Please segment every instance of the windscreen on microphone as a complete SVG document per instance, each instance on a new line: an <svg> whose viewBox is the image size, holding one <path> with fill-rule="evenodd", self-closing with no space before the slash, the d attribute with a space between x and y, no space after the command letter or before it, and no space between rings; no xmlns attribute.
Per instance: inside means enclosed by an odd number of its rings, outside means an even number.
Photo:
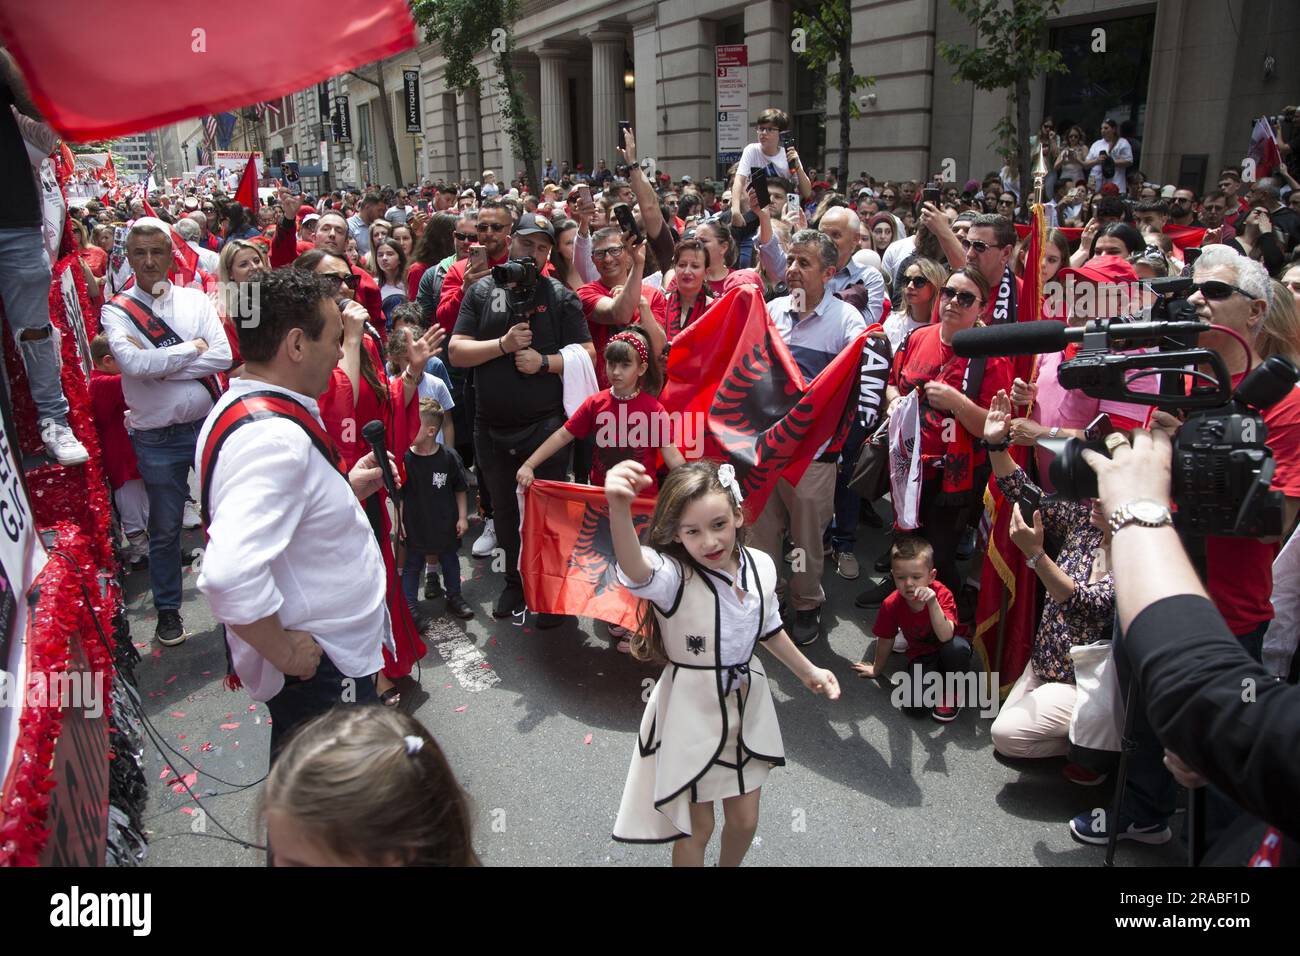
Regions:
<svg viewBox="0 0 1300 956"><path fill-rule="evenodd" d="M365 425L362 430L363 436L367 443L373 446L377 444L382 447L386 437L383 423L379 420L372 420Z"/></svg>
<svg viewBox="0 0 1300 956"><path fill-rule="evenodd" d="M953 351L961 357L1006 356L1055 352L1063 350L1069 344L1066 336L1067 324L1058 320L1040 320L1028 322L1001 324L958 331L953 338Z"/></svg>

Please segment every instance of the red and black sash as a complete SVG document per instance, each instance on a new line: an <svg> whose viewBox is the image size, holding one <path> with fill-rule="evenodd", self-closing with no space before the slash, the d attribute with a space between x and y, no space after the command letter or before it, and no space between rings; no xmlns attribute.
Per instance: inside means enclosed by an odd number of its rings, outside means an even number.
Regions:
<svg viewBox="0 0 1300 956"><path fill-rule="evenodd" d="M137 328L155 348L161 349L180 344L185 341L169 326L154 313L152 309L148 309L135 298L124 292L113 297L108 304L115 306L125 313ZM222 396L223 388L216 374L197 380L209 393L214 403Z"/></svg>
<svg viewBox="0 0 1300 956"><path fill-rule="evenodd" d="M209 496L212 477L220 450L229 436L241 427L249 423L270 418L283 418L293 421L305 431L315 447L346 481L348 473L341 451L314 416L301 404L281 391L261 390L248 393L227 406L220 414L207 435L201 458L201 515L205 528L211 523Z"/></svg>
<svg viewBox="0 0 1300 956"><path fill-rule="evenodd" d="M220 450L230 435L246 424L271 418L283 418L294 422L306 432L315 447L346 481L348 472L340 450L321 425L302 404L282 392L271 390L261 390L249 393L234 401L222 411L210 430L204 443L200 465L200 507L205 534L211 523L210 498L211 483ZM227 669L226 686L232 690L239 689L241 683L235 671L228 642L226 646Z"/></svg>

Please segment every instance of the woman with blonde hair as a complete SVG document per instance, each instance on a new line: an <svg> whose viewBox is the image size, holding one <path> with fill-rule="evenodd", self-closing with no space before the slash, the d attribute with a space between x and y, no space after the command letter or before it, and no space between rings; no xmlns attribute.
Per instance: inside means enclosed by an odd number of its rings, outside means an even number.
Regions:
<svg viewBox="0 0 1300 956"><path fill-rule="evenodd" d="M261 244L241 239L229 239L222 247L218 261L218 283L214 297L214 303L231 346L232 363L229 375L236 378L244 366L238 344L238 322L252 319L255 300L251 285L259 273L270 271L270 265L265 251Z"/></svg>
<svg viewBox="0 0 1300 956"><path fill-rule="evenodd" d="M1255 342L1256 349L1262 360L1277 354L1300 365L1300 309L1289 288L1276 280L1269 280L1273 291L1272 302L1267 312Z"/></svg>

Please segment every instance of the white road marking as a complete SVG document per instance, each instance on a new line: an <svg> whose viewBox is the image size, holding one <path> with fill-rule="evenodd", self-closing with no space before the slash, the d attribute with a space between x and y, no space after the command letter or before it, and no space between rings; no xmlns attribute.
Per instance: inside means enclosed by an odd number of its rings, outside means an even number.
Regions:
<svg viewBox="0 0 1300 956"><path fill-rule="evenodd" d="M500 683L500 678L487 662L486 657L467 635L448 620L436 617L426 628L425 635L445 662L461 687L470 692L480 692Z"/></svg>

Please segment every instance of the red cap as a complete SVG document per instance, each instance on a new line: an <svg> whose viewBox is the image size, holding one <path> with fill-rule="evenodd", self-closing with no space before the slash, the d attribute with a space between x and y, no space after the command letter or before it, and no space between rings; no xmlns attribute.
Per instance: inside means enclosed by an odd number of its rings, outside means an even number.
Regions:
<svg viewBox="0 0 1300 956"><path fill-rule="evenodd" d="M831 189L832 187L830 183L823 181L817 181L812 184L812 188L817 189Z"/></svg>
<svg viewBox="0 0 1300 956"><path fill-rule="evenodd" d="M1079 268L1068 267L1060 269L1055 277L1057 281L1063 282L1067 276L1074 275L1076 282L1093 282L1101 284L1117 284L1137 281L1137 276L1133 265L1121 256L1105 255L1092 258Z"/></svg>
<svg viewBox="0 0 1300 956"><path fill-rule="evenodd" d="M1120 192L1118 185L1113 182L1107 182L1102 187L1100 191L1102 195L1118 195Z"/></svg>

